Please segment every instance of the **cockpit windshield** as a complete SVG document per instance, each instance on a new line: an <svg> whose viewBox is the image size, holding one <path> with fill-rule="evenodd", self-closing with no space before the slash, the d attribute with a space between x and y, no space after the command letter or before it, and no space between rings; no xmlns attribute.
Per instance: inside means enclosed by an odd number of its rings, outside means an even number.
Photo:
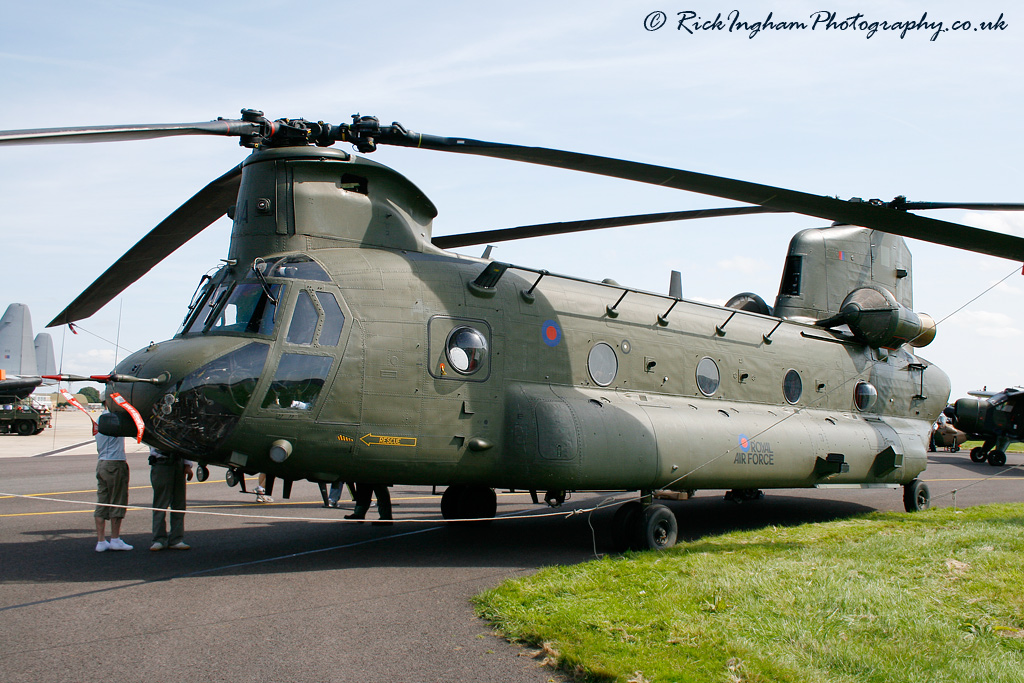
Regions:
<svg viewBox="0 0 1024 683"><path fill-rule="evenodd" d="M223 332L239 332L263 335L269 335L273 333L277 306L283 286L278 284L266 287L258 283L240 283L234 287L224 305L219 308L209 328L210 333Z"/></svg>
<svg viewBox="0 0 1024 683"><path fill-rule="evenodd" d="M275 284L266 287L259 283L234 283L228 282L219 284L206 299L197 314L189 322L184 334L196 333L206 330L212 333L231 332L264 335L271 335L274 330L277 306L283 291L283 285Z"/></svg>
<svg viewBox="0 0 1024 683"><path fill-rule="evenodd" d="M321 265L305 254L292 254L287 256L266 259L257 258L248 274L249 281L239 282L233 281L234 266L225 267L212 277L204 276L190 305L179 334L187 335L201 333L239 333L271 336L275 331L278 304L282 299L286 285L269 283L266 278L280 278L330 282L331 278ZM316 326L317 310L312 311L313 328ZM331 302L321 300L321 305L327 308ZM330 309L332 313L338 308L335 302ZM257 281L250 280L254 274ZM334 335L334 327L329 332Z"/></svg>

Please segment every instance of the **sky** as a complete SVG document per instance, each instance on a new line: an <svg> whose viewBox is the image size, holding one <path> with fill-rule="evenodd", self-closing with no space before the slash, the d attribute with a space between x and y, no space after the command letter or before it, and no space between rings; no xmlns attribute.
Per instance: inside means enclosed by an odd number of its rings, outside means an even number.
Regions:
<svg viewBox="0 0 1024 683"><path fill-rule="evenodd" d="M376 5L341 1L318 7L265 0L161 3L97 0L49 3L45 18L25 2L6 8L0 31L0 129L197 121L238 117L242 108L260 109L271 119L287 117L343 123L359 112L424 133L564 149L692 170L831 196L969 202L1023 202L1024 90L1018 71L1024 60L1024 12L1005 2L724 0L478 3L393 1ZM13 302L28 304L37 332L137 240L203 186L241 161L247 152L229 138L191 137L135 142L0 148L0 230L5 264L0 309ZM671 269L682 271L684 297L719 304L746 290L774 302L790 236L823 221L795 215L765 215L616 229L495 245L493 259L658 292L667 291ZM400 170L438 206L434 235L615 215L727 206L729 201L560 170L423 150L381 148L371 158ZM919 353L950 374L953 400L971 390L1024 384L1021 264L908 239L913 256L914 308L941 321L936 340ZM58 365L67 373L101 374L130 352L174 335L199 278L226 257L231 224L222 218L81 325L79 335L52 328ZM932 216L1024 237L1024 214L943 211Z"/></svg>

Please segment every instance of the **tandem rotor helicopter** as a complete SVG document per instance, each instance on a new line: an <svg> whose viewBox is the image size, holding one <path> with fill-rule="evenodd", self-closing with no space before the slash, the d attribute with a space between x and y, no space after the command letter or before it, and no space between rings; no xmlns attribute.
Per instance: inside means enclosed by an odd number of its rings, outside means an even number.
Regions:
<svg viewBox="0 0 1024 683"><path fill-rule="evenodd" d="M137 243L48 325L67 324L90 316L169 254L226 213L234 222L226 262L214 275L203 277L174 337L136 352L103 377L59 376L63 381L100 380L122 401L99 424L105 434L142 437L149 445L229 470L228 481L261 471L284 481L286 497L292 481L352 481L443 486L442 517L457 520L492 518L496 511L495 488L545 491L548 504L559 505L571 491L610 490L640 493L617 510L612 529L619 546L662 549L675 543L678 523L670 509L653 501L654 490L728 489L735 499L757 496L763 487L902 486L907 510L927 508L930 494L921 479L930 427L947 403L951 383L941 370L915 354L936 334L933 319L913 311L911 259L905 236L1024 262L1024 239L907 213L929 208L1021 209L1022 205L849 201L676 169L565 151L419 134L365 115L339 125L295 119L269 120L256 110L243 110L241 119L196 123L25 130L0 132L0 144L101 142L183 135L232 135L252 151L244 161L204 187ZM836 222L831 227L802 230L791 242L774 307L752 293L739 294L722 307L683 299L675 280L666 295L445 251L451 248L619 225L760 212L793 212ZM410 180L388 167L331 146L349 142L363 155L387 144L498 158L602 175L727 198L750 206L611 218L432 237L435 206Z"/></svg>

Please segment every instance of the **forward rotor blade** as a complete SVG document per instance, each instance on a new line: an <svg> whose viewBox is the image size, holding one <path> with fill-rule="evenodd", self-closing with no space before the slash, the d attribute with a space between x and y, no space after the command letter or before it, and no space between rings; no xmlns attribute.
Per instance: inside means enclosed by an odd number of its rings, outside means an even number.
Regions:
<svg viewBox="0 0 1024 683"><path fill-rule="evenodd" d="M1024 262L1024 238L1012 236L921 216L866 202L854 202L723 177L617 159L538 147L527 147L460 138L447 138L407 132L401 135L379 139L381 143L511 160L614 177L710 195L761 206L780 212L791 212L869 228L966 250Z"/></svg>
<svg viewBox="0 0 1024 683"><path fill-rule="evenodd" d="M501 229L434 237L432 241L435 246L444 249L528 238L616 227L703 218L778 212L774 209L759 206L746 206L646 214L574 221L538 224Z"/></svg>
<svg viewBox="0 0 1024 683"><path fill-rule="evenodd" d="M212 135L231 136L254 135L260 132L260 124L239 120L218 119L213 121L192 123L127 125L16 130L0 131L0 145L24 145L82 143L141 140L173 136L192 135Z"/></svg>
<svg viewBox="0 0 1024 683"><path fill-rule="evenodd" d="M241 181L242 165L240 164L207 185L172 213L138 242L85 290L63 311L49 323L48 328L88 318L168 256L222 216L236 200Z"/></svg>

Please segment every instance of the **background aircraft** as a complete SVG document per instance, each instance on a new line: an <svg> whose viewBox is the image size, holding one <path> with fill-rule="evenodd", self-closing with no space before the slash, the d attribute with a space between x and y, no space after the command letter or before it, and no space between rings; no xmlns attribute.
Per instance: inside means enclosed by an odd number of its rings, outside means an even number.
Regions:
<svg viewBox="0 0 1024 683"><path fill-rule="evenodd" d="M42 375L53 374L57 371L51 334L43 332L33 337L31 315L27 305L19 303L11 303L7 308L0 322L0 370L3 374L0 378L0 396L11 397L19 399L27 396L43 383Z"/></svg>
<svg viewBox="0 0 1024 683"><path fill-rule="evenodd" d="M970 455L973 462L988 461L991 465L1000 466L1006 464L1006 451L1011 443L1024 440L1024 389L1017 387L1010 387L998 392L971 392L971 397L958 399L953 405L953 419L956 427L968 433L972 439L979 439L984 441L983 445L972 449Z"/></svg>

